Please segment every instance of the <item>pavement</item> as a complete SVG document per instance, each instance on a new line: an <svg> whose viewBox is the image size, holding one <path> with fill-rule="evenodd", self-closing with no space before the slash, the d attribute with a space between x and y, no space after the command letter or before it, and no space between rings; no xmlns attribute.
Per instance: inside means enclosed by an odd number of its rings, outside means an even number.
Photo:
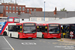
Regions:
<svg viewBox="0 0 75 50"><path fill-rule="evenodd" d="M61 39L44 39L40 38L32 39L22 39L10 38L7 36L0 36L0 50L67 50L65 49L70 50L75 50L75 44L70 43L66 42L68 43L61 41L57 41Z"/></svg>
<svg viewBox="0 0 75 50"><path fill-rule="evenodd" d="M57 41L62 41L63 42L75 44L75 39L66 38L62 38L59 40Z"/></svg>

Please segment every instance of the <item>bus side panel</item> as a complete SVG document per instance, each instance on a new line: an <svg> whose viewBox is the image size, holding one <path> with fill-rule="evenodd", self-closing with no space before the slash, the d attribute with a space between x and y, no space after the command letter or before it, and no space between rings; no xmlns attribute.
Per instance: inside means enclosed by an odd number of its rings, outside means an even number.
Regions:
<svg viewBox="0 0 75 50"><path fill-rule="evenodd" d="M45 39L46 37L47 39L47 36L48 34L44 32L42 32L42 33Z"/></svg>
<svg viewBox="0 0 75 50"><path fill-rule="evenodd" d="M61 33L57 34L52 34L48 33L48 35L44 38L61 38Z"/></svg>
<svg viewBox="0 0 75 50"><path fill-rule="evenodd" d="M36 33L31 33L30 34L26 33L28 34L22 33L19 32L19 37L22 38L36 38Z"/></svg>

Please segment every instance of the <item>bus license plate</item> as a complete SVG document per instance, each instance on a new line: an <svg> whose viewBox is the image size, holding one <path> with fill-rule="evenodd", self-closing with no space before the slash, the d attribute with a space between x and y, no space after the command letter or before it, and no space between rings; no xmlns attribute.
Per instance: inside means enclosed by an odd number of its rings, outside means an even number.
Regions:
<svg viewBox="0 0 75 50"><path fill-rule="evenodd" d="M27 37L30 38L32 37Z"/></svg>
<svg viewBox="0 0 75 50"><path fill-rule="evenodd" d="M57 37L52 37L55 38Z"/></svg>

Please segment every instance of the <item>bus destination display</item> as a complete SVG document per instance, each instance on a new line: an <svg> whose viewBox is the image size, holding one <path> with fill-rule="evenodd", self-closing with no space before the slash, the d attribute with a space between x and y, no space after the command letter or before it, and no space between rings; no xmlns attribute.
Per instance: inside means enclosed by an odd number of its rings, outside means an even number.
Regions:
<svg viewBox="0 0 75 50"><path fill-rule="evenodd" d="M24 24L24 26L34 26L36 24L31 23L28 23Z"/></svg>
<svg viewBox="0 0 75 50"><path fill-rule="evenodd" d="M57 24L51 24L48 26L60 26Z"/></svg>

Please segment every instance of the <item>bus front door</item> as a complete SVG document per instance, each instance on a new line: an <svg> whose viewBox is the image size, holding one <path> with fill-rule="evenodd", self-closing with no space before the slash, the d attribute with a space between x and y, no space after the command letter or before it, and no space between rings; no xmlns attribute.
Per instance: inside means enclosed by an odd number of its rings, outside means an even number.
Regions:
<svg viewBox="0 0 75 50"><path fill-rule="evenodd" d="M42 26L37 26L37 37L43 38L42 37Z"/></svg>

